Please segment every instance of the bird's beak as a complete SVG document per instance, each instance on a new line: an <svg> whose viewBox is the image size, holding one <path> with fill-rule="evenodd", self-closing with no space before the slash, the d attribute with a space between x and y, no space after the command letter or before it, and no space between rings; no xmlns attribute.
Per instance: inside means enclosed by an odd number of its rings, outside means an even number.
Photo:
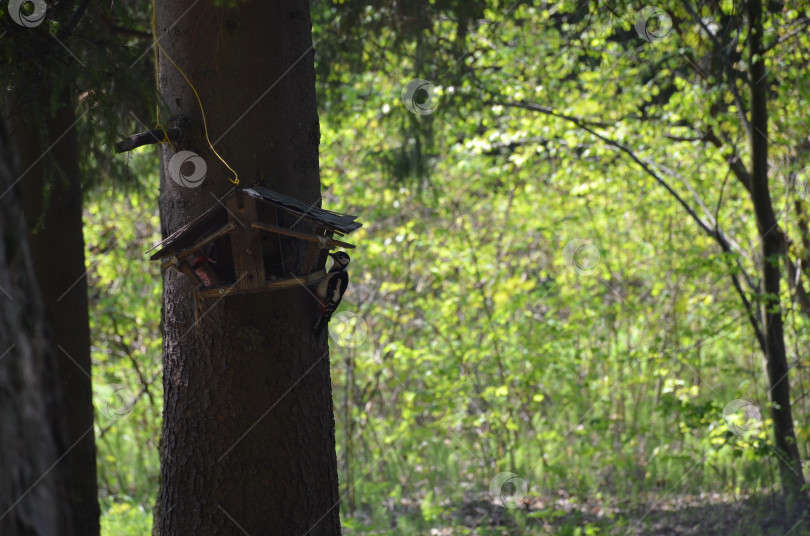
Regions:
<svg viewBox="0 0 810 536"><path fill-rule="evenodd" d="M336 260L335 255L335 253L328 253L328 256L331 257L335 260Z"/></svg>

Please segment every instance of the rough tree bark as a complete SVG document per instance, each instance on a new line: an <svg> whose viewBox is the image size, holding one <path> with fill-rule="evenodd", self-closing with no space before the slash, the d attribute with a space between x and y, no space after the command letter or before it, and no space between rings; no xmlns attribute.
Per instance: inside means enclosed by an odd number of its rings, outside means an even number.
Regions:
<svg viewBox="0 0 810 536"><path fill-rule="evenodd" d="M68 451L56 470L62 471L73 484L69 499L74 510L73 522L76 533L90 536L99 534L99 513L92 394L89 319L83 232L82 193L76 127L75 101L67 90L59 108L50 113L52 103L46 91L32 91L18 97L10 106L9 125L21 159L22 178L17 186L20 190L35 274L44 307L45 318L59 381L65 392L65 403L62 407L62 417L68 430ZM31 106L46 111L47 117L44 126L32 119Z"/></svg>
<svg viewBox="0 0 810 536"><path fill-rule="evenodd" d="M311 331L318 309L307 289L298 288L270 293L249 294L196 303L189 280L171 268L164 274L164 371L165 405L161 445L161 485L155 515L154 534L251 534L340 535L333 409L326 333L316 341ZM202 99L211 140L219 152L238 172L242 187L256 183L262 175L268 187L317 205L320 187L318 160L319 129L315 95L314 60L308 0L247 0L230 9L215 7L213 0L158 2L157 34L164 49L188 76ZM177 146L162 145L161 212L162 231L165 237L216 203L217 199L232 188L228 172L200 137L182 148L199 153L207 164L207 177L200 187L188 190L169 179L166 167ZM202 114L193 92L178 70L160 54L160 91L172 114L183 114L202 126Z"/></svg>
<svg viewBox="0 0 810 536"><path fill-rule="evenodd" d="M47 341L43 310L17 191L12 186L19 176L19 169L11 152L10 139L4 121L0 117L0 445L0 474L4 476L0 489L0 534L7 536L50 536L56 534L68 536L88 534L75 529L78 517L70 500L74 485L64 468L62 456L73 443L63 414L67 404L62 383L58 377L58 357Z"/></svg>
<svg viewBox="0 0 810 536"><path fill-rule="evenodd" d="M752 184L751 195L761 240L763 305L762 314L766 343L766 365L771 416L773 420L774 441L779 452L778 461L783 489L789 495L798 496L804 483L801 460L796 441L791 410L789 371L784 341L782 314L780 303L780 258L784 250L773 208L768 185L768 82L763 53L763 16L761 0L748 0L749 29L748 39L751 85L751 141L752 165L751 174Z"/></svg>

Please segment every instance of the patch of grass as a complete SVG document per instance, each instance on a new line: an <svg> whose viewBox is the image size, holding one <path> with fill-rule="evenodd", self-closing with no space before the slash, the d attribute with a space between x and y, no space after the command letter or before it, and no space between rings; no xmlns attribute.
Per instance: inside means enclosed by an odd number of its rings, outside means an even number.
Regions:
<svg viewBox="0 0 810 536"><path fill-rule="evenodd" d="M104 509L101 519L101 536L142 536L151 534L153 517L152 511L146 509L141 506L127 502L114 502Z"/></svg>

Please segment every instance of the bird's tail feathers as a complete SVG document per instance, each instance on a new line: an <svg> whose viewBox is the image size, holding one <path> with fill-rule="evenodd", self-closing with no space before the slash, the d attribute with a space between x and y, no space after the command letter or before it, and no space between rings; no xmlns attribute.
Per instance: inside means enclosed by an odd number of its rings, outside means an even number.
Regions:
<svg viewBox="0 0 810 536"><path fill-rule="evenodd" d="M316 323L313 330L316 336L320 335L320 334L324 327L328 323L324 322L324 316L320 316L316 322Z"/></svg>

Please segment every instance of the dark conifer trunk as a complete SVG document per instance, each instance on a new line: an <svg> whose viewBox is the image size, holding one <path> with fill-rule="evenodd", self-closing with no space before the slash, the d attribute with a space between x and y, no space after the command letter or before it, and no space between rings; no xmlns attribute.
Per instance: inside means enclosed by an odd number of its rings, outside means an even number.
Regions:
<svg viewBox="0 0 810 536"><path fill-rule="evenodd" d="M0 490L0 534L7 536L79 536L92 533L92 525L81 525L87 513L76 511L73 480L64 463L70 454L62 458L74 443L65 414L68 405L65 386L59 376L59 357L46 339L47 329L17 188L12 188L20 174L4 122L0 118L0 445L0 475L4 476ZM92 427L79 444L88 436L92 444Z"/></svg>
<svg viewBox="0 0 810 536"><path fill-rule="evenodd" d="M70 504L74 511L72 529L74 533L91 536L99 533L99 512L92 393L89 320L82 212L82 193L76 127L77 118L72 97L66 91L59 108L51 112L52 101L35 90L18 101L26 104L12 107L10 118L10 129L20 155L21 178L17 184L22 200L35 275L43 305L46 325L59 383L64 392L64 403L59 409L67 431L67 444L63 445L65 456L54 470L62 472L71 484ZM46 117L44 126L37 121L31 107L36 107Z"/></svg>
<svg viewBox="0 0 810 536"><path fill-rule="evenodd" d="M340 535L333 411L328 351L325 335L317 340L311 335L318 308L305 288L195 301L189 279L170 268L164 275L164 372L165 404L161 451L161 484L154 524L156 534L251 534ZM319 200L318 142L319 138L309 6L306 0L239 2L235 9L216 8L211 0L158 2L157 33L165 50L186 73L203 101L210 137L217 150L239 174L242 188L256 183L263 175L268 187L316 205ZM207 162L207 177L199 188L180 187L168 177L166 167L174 151L168 144L162 145L161 218L165 237L213 205L234 186L227 180L230 174L199 135L189 137L185 149L197 152ZM172 114L188 115L201 129L202 117L194 93L177 69L162 55L160 61L160 91Z"/></svg>

